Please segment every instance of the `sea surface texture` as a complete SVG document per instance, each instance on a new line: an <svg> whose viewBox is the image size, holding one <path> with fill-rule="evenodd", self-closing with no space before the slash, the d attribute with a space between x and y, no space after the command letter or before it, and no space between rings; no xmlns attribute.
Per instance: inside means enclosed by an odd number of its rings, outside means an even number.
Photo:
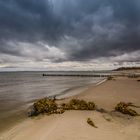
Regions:
<svg viewBox="0 0 140 140"><path fill-rule="evenodd" d="M104 79L100 77L86 77L66 76L42 76L43 73L48 73L46 72L0 72L0 132L1 132L10 128L10 127L26 118L27 118L27 111L34 101L41 98L57 95L56 97L58 98L62 98L67 97L82 91L83 90L91 84L95 84ZM70 74L70 72L69 72L60 72L59 73ZM58 72L51 72L54 73L58 73Z"/></svg>

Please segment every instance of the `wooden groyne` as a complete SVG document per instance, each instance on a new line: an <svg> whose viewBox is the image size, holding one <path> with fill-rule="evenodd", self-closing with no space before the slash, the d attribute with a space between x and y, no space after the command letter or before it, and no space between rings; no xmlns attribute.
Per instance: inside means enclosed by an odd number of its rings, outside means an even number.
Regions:
<svg viewBox="0 0 140 140"><path fill-rule="evenodd" d="M108 77L113 75L110 74L44 74L41 76L64 76L77 77Z"/></svg>
<svg viewBox="0 0 140 140"><path fill-rule="evenodd" d="M48 74L43 74L41 75L45 77L46 76L50 77L48 76L64 76L69 77L67 76L72 77L105 77L118 76L122 76L126 77L135 78L140 77L140 73L94 73L90 74L92 73L88 74L84 73L80 74L76 73L77 74L72 74L66 73L68 74L58 73L46 73Z"/></svg>

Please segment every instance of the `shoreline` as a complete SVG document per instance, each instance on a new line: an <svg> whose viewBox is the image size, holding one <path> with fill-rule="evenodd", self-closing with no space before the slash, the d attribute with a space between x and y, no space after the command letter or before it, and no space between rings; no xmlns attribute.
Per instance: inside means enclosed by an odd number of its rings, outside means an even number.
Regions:
<svg viewBox="0 0 140 140"><path fill-rule="evenodd" d="M70 89L68 89L70 90L65 92L67 93L63 93L62 95L56 95L57 100L65 101L63 100L71 98L85 91L92 86L96 86L100 84L101 83L105 82L106 80L106 78L105 78L100 80L96 83L95 81L95 83L91 83L85 86L77 87ZM0 129L1 131L0 130L0 135L10 130L18 125L21 125L19 124L24 123L24 121L28 120L28 112L25 111L30 110L31 107L33 103L30 103L29 107L27 108L28 109L23 111L21 115L24 115L20 117L22 118L18 118L18 120L14 122L15 121L12 121L17 119L13 117L15 117L13 114L12 118L13 118L9 124L6 125L8 126L4 126L4 129ZM52 97L54 96L50 96L48 97ZM35 99L34 102L36 101Z"/></svg>
<svg viewBox="0 0 140 140"><path fill-rule="evenodd" d="M71 90L67 89L70 90L65 92L67 93L65 93L61 95L62 94L56 95L56 99L59 100L63 100L68 99L77 95L83 92L84 92L89 88L94 86L94 87L98 86L103 83L107 81L107 78L105 78L96 83L91 83L85 86L77 87L74 89L69 89ZM68 93L69 91L69 95Z"/></svg>
<svg viewBox="0 0 140 140"><path fill-rule="evenodd" d="M130 139L136 140L140 139L140 133L139 135L140 128L139 123L140 125L140 117L124 117L118 116L120 117L110 115L105 113L100 113L96 111L66 111L65 113L60 115L56 114L57 115L46 116L42 115L35 118L29 118L21 124L17 125L12 129L4 134L0 140L23 140L27 138L30 140L37 140L39 139L44 140L48 139L53 140L63 139L68 140L74 139L79 140L93 140L94 137L97 140L103 139L107 140L111 140L115 137L116 140L132 140ZM140 89L139 82L134 79L123 77L116 77L116 80L108 80L105 82L95 85L90 86L87 90L80 93L71 97L64 99L58 100L58 102L66 102L72 98L83 99L87 101L93 101L100 107L102 107L110 111L113 110L115 104L119 102L119 101L132 102L137 105L139 105L140 97L139 93ZM86 118L91 117L99 128L95 129L90 126L86 123ZM137 111L140 112L140 110L138 107ZM106 121L110 119L112 121ZM134 130L131 132L132 128Z"/></svg>

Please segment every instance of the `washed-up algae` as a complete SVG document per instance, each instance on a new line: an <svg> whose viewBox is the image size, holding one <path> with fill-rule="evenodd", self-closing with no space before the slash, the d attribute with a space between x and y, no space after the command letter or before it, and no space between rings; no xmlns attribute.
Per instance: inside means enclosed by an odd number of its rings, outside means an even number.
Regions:
<svg viewBox="0 0 140 140"><path fill-rule="evenodd" d="M83 100L75 99L70 100L68 103L63 103L60 105L57 104L54 99L53 99L43 98L45 99L41 99L37 101L33 104L33 107L29 114L29 116L36 116L40 114L49 114L47 115L54 114L61 114L65 112L65 110L95 110L95 103L93 102L87 102Z"/></svg>
<svg viewBox="0 0 140 140"><path fill-rule="evenodd" d="M61 106L63 109L68 110L95 110L95 103L93 102L87 102L83 100L75 99L73 99L68 102L70 103L62 103Z"/></svg>
<svg viewBox="0 0 140 140"><path fill-rule="evenodd" d="M93 127L98 128L91 119L92 118L88 118L87 121L87 123Z"/></svg>
<svg viewBox="0 0 140 140"><path fill-rule="evenodd" d="M130 108L130 106L133 107L131 106L135 107L137 106L135 106L131 103L119 102L121 103L119 103L115 106L115 110L121 112L121 113L126 114L133 116L139 116L139 115L135 110Z"/></svg>

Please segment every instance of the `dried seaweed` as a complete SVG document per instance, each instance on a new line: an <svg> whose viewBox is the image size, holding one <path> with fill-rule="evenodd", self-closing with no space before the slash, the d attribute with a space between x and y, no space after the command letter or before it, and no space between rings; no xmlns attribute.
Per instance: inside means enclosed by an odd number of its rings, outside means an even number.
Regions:
<svg viewBox="0 0 140 140"><path fill-rule="evenodd" d="M87 121L87 123L93 127L98 128L91 119L92 118L88 118Z"/></svg>
<svg viewBox="0 0 140 140"><path fill-rule="evenodd" d="M133 116L139 116L139 114L134 110L129 107L132 106L134 107L135 106L131 103L130 103L121 102L117 104L115 108L115 110L120 112L124 114L127 114Z"/></svg>

